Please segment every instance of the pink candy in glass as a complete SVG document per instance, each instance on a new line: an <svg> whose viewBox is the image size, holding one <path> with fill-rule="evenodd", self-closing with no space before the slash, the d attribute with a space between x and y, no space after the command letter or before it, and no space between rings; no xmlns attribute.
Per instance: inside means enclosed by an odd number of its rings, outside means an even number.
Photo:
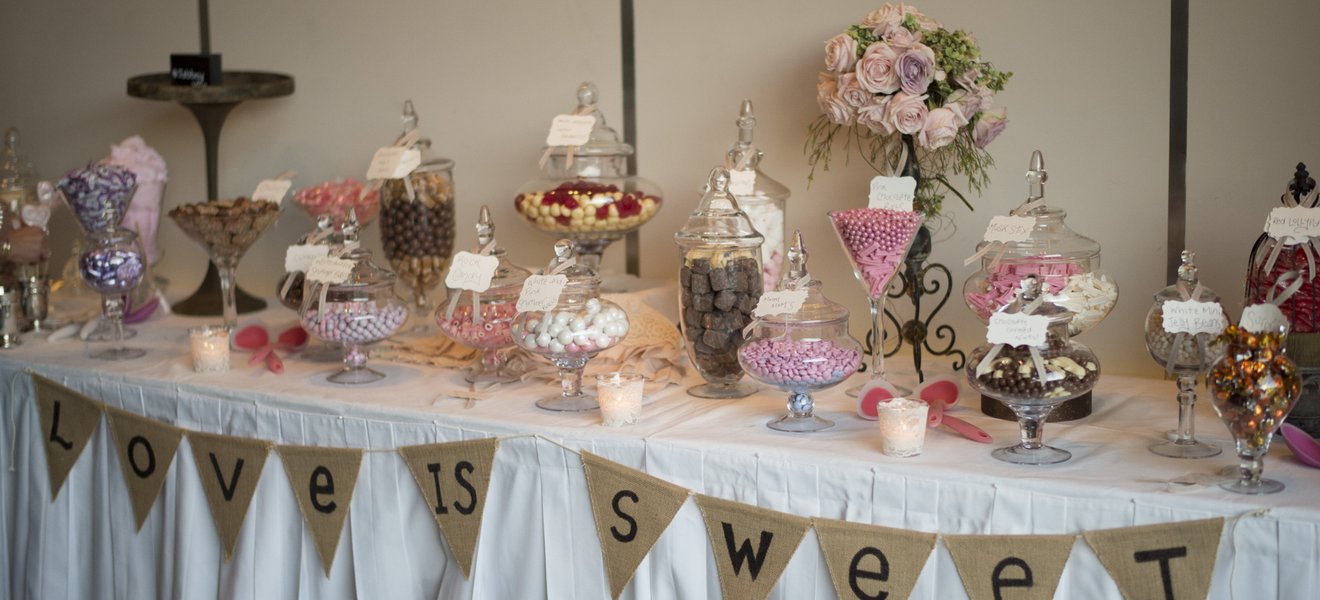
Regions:
<svg viewBox="0 0 1320 600"><path fill-rule="evenodd" d="M1023 277L1033 274L1040 279L1043 293L1054 294L1065 287L1070 276L1082 274L1081 267L1073 263L1048 262L1041 260L1029 260L1024 262L1000 263L990 270L986 277L985 288L980 292L966 294L966 302L981 319L988 319L991 313L1011 303L1014 299Z"/></svg>
<svg viewBox="0 0 1320 600"><path fill-rule="evenodd" d="M831 213L831 220L846 250L868 288L869 296L873 299L883 298L886 286L900 266L923 220L921 213L877 208L856 208Z"/></svg>
<svg viewBox="0 0 1320 600"><path fill-rule="evenodd" d="M352 178L321 182L314 186L298 190L294 196L294 201L300 206L315 220L324 214L331 217L336 225L341 224L347 219L350 209L355 209L358 223L367 223L375 217L379 209L380 195L378 189L362 195L365 185Z"/></svg>
<svg viewBox="0 0 1320 600"><path fill-rule="evenodd" d="M854 349L840 346L830 340L795 340L768 338L747 343L739 351L744 367L760 380L774 385L815 387L833 385L852 375L860 367L860 353Z"/></svg>
<svg viewBox="0 0 1320 600"><path fill-rule="evenodd" d="M437 323L446 334L456 341L470 347L482 349L499 349L513 346L514 342L512 335L511 324L517 313L514 302L490 302L481 305L481 324L473 323L471 304L460 304L453 312L452 317L446 319L443 310L437 315Z"/></svg>

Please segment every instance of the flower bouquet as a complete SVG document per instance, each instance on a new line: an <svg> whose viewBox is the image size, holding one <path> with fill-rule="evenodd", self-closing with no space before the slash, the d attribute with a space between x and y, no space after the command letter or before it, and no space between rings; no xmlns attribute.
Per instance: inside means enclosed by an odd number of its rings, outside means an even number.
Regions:
<svg viewBox="0 0 1320 600"><path fill-rule="evenodd" d="M948 182L947 173L966 175L971 188L979 193L988 181L987 171L994 161L985 148L1007 124L1006 108L992 108L995 93L1002 91L1012 73L999 70L983 59L975 37L962 30L949 30L906 4L885 4L825 43L826 70L819 74L816 97L822 113L810 126L806 147L813 176L817 164L828 170L832 147L841 139L845 147L854 146L866 162L880 174L910 174L918 180L915 208L930 217L939 214L945 191L951 192L971 208L965 197Z"/></svg>

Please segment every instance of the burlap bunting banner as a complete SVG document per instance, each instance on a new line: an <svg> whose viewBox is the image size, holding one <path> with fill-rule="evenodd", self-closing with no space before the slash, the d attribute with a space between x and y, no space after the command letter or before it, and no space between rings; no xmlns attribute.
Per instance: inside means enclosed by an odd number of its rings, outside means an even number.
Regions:
<svg viewBox="0 0 1320 600"><path fill-rule="evenodd" d="M310 532L327 576L330 574L345 520L348 514L363 455L362 449L279 445L277 449L302 514Z"/></svg>
<svg viewBox="0 0 1320 600"><path fill-rule="evenodd" d="M140 530L162 488L183 434L183 430L162 422L106 405L105 410L115 442L116 451L135 516L137 529Z"/></svg>
<svg viewBox="0 0 1320 600"><path fill-rule="evenodd" d="M581 455L592 510L612 597L617 599L634 575L639 565L668 526L689 495L689 490L584 451Z"/></svg>
<svg viewBox="0 0 1320 600"><path fill-rule="evenodd" d="M733 501L697 494L696 500L703 517L714 556L724 598L759 600L767 596L782 574L790 559L811 525L808 519Z"/></svg>
<svg viewBox="0 0 1320 600"><path fill-rule="evenodd" d="M1049 600L1053 597L1072 547L1076 540L1075 535L945 535L942 540L950 552L966 592L971 600Z"/></svg>
<svg viewBox="0 0 1320 600"><path fill-rule="evenodd" d="M270 447L267 441L195 432L188 432L187 435L196 467L227 561L231 558L243 523L261 475Z"/></svg>
<svg viewBox="0 0 1320 600"><path fill-rule="evenodd" d="M397 448L418 485L465 577L470 579L489 487L493 462L498 446L497 437L467 441L404 447Z"/></svg>
<svg viewBox="0 0 1320 600"><path fill-rule="evenodd" d="M836 593L841 599L882 600L889 598L908 598L936 543L936 534L842 521L816 518L813 522Z"/></svg>
<svg viewBox="0 0 1320 600"><path fill-rule="evenodd" d="M1099 557L1102 563L1125 597L1130 600L1149 599L1202 599L1207 597L1224 523L1224 518L1084 532L1083 536Z"/></svg>
<svg viewBox="0 0 1320 600"><path fill-rule="evenodd" d="M70 471L99 423L101 412L99 403L40 375L33 374L32 379L47 462L52 502L56 499Z"/></svg>

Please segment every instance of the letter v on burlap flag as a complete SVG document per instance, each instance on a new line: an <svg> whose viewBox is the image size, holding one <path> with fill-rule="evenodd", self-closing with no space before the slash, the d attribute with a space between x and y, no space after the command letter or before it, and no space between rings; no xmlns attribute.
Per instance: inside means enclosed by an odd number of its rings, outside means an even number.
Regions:
<svg viewBox="0 0 1320 600"><path fill-rule="evenodd" d="M412 474L465 577L470 579L484 512L494 459L498 446L497 437L465 441L403 447L397 448Z"/></svg>
<svg viewBox="0 0 1320 600"><path fill-rule="evenodd" d="M135 516L137 529L140 530L162 488L183 434L183 430L153 419L140 416L130 412L107 406L105 410L111 431L114 437L116 450Z"/></svg>
<svg viewBox="0 0 1320 600"><path fill-rule="evenodd" d="M670 523L689 495L689 490L587 452L581 454L591 507L603 556L612 597L617 599L633 576L641 562Z"/></svg>
<svg viewBox="0 0 1320 600"><path fill-rule="evenodd" d="M345 520L348 514L361 464L363 453L362 449L279 445L277 449L301 512L310 531L327 577L331 571Z"/></svg>
<svg viewBox="0 0 1320 600"><path fill-rule="evenodd" d="M1083 536L1096 553L1125 598L1132 600L1152 598L1202 599L1207 597L1224 523L1222 518L1083 532Z"/></svg>
<svg viewBox="0 0 1320 600"><path fill-rule="evenodd" d="M99 403L40 375L33 374L31 378L34 388L43 445L46 455L52 503L57 496L68 475L100 421L101 412Z"/></svg>
<svg viewBox="0 0 1320 600"><path fill-rule="evenodd" d="M765 598L778 580L811 524L809 519L799 517L746 504L698 494L696 500L704 520L713 552L724 599L757 600Z"/></svg>
<svg viewBox="0 0 1320 600"><path fill-rule="evenodd" d="M1076 539L1076 535L947 535L942 538L951 555L966 592L971 600L996 600L1000 598L1019 600L1049 600L1053 597L1063 570Z"/></svg>
<svg viewBox="0 0 1320 600"><path fill-rule="evenodd" d="M243 523L261 475L270 447L268 441L188 431L187 435L196 467L227 561L231 558Z"/></svg>
<svg viewBox="0 0 1320 600"><path fill-rule="evenodd" d="M815 518L813 522L836 593L839 598L877 599L882 598L908 598L936 543L936 534L834 520Z"/></svg>

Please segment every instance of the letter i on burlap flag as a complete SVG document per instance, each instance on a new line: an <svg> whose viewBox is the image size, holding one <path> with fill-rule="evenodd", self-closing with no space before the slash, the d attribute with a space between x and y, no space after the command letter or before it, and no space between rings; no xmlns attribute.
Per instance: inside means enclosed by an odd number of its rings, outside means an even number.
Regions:
<svg viewBox="0 0 1320 600"><path fill-rule="evenodd" d="M100 421L101 412L98 402L34 373L31 377L34 389L42 438L47 461L52 503L56 498L69 473Z"/></svg>
<svg viewBox="0 0 1320 600"><path fill-rule="evenodd" d="M908 598L936 543L936 534L904 530L865 524L817 518L813 522L836 593L841 599L877 600L888 598Z"/></svg>
<svg viewBox="0 0 1320 600"><path fill-rule="evenodd" d="M612 596L617 599L633 576L641 562L670 523L689 495L686 489L584 451L581 454L588 492Z"/></svg>
<svg viewBox="0 0 1320 600"><path fill-rule="evenodd" d="M947 535L942 538L951 555L970 600L1049 600L1053 597L1063 570L1076 539L1076 535Z"/></svg>
<svg viewBox="0 0 1320 600"><path fill-rule="evenodd" d="M183 430L153 419L108 406L105 409L109 425L114 437L116 450L135 516L137 529L140 530L162 488L183 434Z"/></svg>
<svg viewBox="0 0 1320 600"><path fill-rule="evenodd" d="M446 541L454 555L465 577L470 579L484 512L494 459L498 446L497 437L466 441L402 447L398 449L419 487Z"/></svg>
<svg viewBox="0 0 1320 600"><path fill-rule="evenodd" d="M327 576L330 574L345 521L348 514L361 464L363 453L362 449L279 445L277 449L304 519L310 531Z"/></svg>
<svg viewBox="0 0 1320 600"><path fill-rule="evenodd" d="M767 596L782 574L790 559L811 525L811 520L746 504L698 494L696 500L706 526L720 580L723 597L727 599L748 600L761 600Z"/></svg>
<svg viewBox="0 0 1320 600"><path fill-rule="evenodd" d="M1159 599L1203 599L1207 597L1224 523L1223 518L1083 532L1083 536L1096 553L1124 596L1130 600Z"/></svg>
<svg viewBox="0 0 1320 600"><path fill-rule="evenodd" d="M227 561L231 558L243 523L261 475L270 447L268 441L195 432L188 432L187 435L197 470Z"/></svg>

